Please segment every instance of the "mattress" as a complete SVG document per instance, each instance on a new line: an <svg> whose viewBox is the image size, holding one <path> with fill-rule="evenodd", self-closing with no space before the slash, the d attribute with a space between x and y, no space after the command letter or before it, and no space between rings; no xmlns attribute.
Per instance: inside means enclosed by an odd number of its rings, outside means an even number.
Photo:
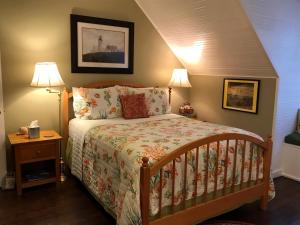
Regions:
<svg viewBox="0 0 300 225"><path fill-rule="evenodd" d="M109 213L113 215L119 225L137 225L141 223L140 210L140 191L139 187L140 169L143 157L148 157L150 165L156 162L163 156L192 141L221 133L239 133L248 135L261 139L258 135L241 129L194 120L174 114L167 114L148 118L127 120L121 118L101 120L84 120L74 119L70 121L69 132L72 143L71 170L72 174L82 181L88 189ZM218 170L218 189L223 189L226 141L220 143L218 168L215 168L217 142L210 145L208 192L212 192L214 188L214 173ZM242 156L241 151L244 147L244 142L238 142L237 163L235 175L233 180L233 160L235 145L235 141L230 141L227 179L227 185L239 184L241 180L241 166ZM184 172L183 159L179 157L176 161L175 198L175 204L179 204L183 200ZM188 156L188 165L186 186L187 190L186 196L189 200L194 194L195 176L195 166L196 151L192 151ZM163 175L162 206L167 208L171 203L171 173L172 165L165 165ZM204 145L199 151L199 158L197 176L198 188L197 192L199 196L204 192L204 182L206 150ZM151 178L150 210L151 215L155 215L158 211L158 204L159 174ZM250 143L246 142L244 182L248 180L250 152ZM252 179L256 180L256 158L260 156L255 149L253 154ZM260 163L259 172L259 179L263 177L263 163ZM258 159L262 162L262 158Z"/></svg>

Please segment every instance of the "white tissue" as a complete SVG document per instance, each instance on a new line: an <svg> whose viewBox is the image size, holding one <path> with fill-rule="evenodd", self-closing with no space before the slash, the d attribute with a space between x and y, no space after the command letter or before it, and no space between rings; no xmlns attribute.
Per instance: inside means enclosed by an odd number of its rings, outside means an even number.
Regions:
<svg viewBox="0 0 300 225"><path fill-rule="evenodd" d="M32 128L39 127L38 120L35 120L31 122L29 126L29 128Z"/></svg>

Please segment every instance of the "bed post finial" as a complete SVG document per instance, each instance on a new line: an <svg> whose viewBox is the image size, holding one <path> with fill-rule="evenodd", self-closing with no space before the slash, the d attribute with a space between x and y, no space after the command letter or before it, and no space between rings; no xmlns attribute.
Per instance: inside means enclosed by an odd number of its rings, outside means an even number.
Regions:
<svg viewBox="0 0 300 225"><path fill-rule="evenodd" d="M143 164L142 162L142 167L148 167L149 165L148 166L149 158L147 157L143 157L142 160Z"/></svg>
<svg viewBox="0 0 300 225"><path fill-rule="evenodd" d="M270 134L267 138L267 142L274 142L272 140L272 136Z"/></svg>
<svg viewBox="0 0 300 225"><path fill-rule="evenodd" d="M172 88L170 87L168 87L169 91L169 104L171 104L171 96Z"/></svg>

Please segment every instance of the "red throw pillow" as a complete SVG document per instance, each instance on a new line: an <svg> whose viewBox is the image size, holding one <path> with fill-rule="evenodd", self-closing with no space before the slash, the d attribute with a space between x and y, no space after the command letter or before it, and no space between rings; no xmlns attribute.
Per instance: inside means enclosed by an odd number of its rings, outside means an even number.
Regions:
<svg viewBox="0 0 300 225"><path fill-rule="evenodd" d="M142 94L122 95L120 95L120 97L122 108L122 114L125 119L145 118L148 117L149 117L148 112L148 111L145 100L145 95L143 92Z"/></svg>

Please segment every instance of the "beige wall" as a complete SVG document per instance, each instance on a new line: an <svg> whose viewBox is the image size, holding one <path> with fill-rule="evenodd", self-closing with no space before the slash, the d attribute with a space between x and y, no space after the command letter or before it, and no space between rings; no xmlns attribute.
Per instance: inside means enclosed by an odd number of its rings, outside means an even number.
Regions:
<svg viewBox="0 0 300 225"><path fill-rule="evenodd" d="M48 94L45 90L29 87L33 74L34 64L39 61L56 61L63 79L68 87L81 85L100 80L128 80L150 85L166 86L170 78L172 69L181 65L149 21L133 0L90 0L82 1L68 0L64 1L54 0L45 0L41 1L29 0L25 2L20 0L0 1L0 48L2 52L2 62L4 94L5 118L6 132L14 132L20 126L28 124L31 120L38 119L43 129L58 129L58 107L57 96ZM70 38L69 17L70 13L99 17L131 21L135 22L134 75L81 74L70 74ZM225 110L221 108L223 77L209 76L191 76L192 89L173 89L173 108L175 112L183 101L190 99L198 114L200 119L239 127L256 132L264 136L271 133L275 90L275 79L262 79L259 111L257 115ZM250 70L246 69L242 71L236 69L234 75L245 74ZM225 57L220 55L218 61ZM223 71L219 74L228 74Z"/></svg>
<svg viewBox="0 0 300 225"><path fill-rule="evenodd" d="M0 53L0 188L2 185L2 178L5 176L6 172L6 161L5 159L6 155L5 146L5 131L4 120L3 107L3 103L2 86L2 82L1 63L1 51Z"/></svg>
<svg viewBox="0 0 300 225"><path fill-rule="evenodd" d="M3 77L6 131L11 132L35 119L39 120L42 129L57 129L58 117L58 107L57 96L48 94L45 90L30 87L35 63L41 61L56 61L63 79L68 87L82 85L101 80L127 80L148 85L167 86L173 68L182 66L133 0L92 0L80 1L70 0L64 1L56 0L30 1L15 0L14 1L0 1L0 48L2 52ZM71 13L97 17L131 21L135 23L134 66L134 75L83 74L70 74L70 32L69 17ZM188 97L188 90L182 89L174 91L173 102L174 109L178 107Z"/></svg>
<svg viewBox="0 0 300 225"><path fill-rule="evenodd" d="M191 101L192 105L196 111L199 119L210 122L228 125L248 130L256 133L260 135L264 138L272 134L272 129L276 83L276 79L270 78L261 79L259 101L258 114L253 114L242 112L222 109L222 101L223 83L224 77L220 76L190 76L192 87L190 91Z"/></svg>
<svg viewBox="0 0 300 225"><path fill-rule="evenodd" d="M41 1L27 0L0 1L0 47L2 54L3 89L5 113L5 127L7 133L16 131L18 127L26 125L31 121L37 119L42 129L53 129L58 130L58 95L49 94L43 89L30 87L35 63L42 61L56 61L63 79L67 87L78 86L101 80L126 80L153 86L167 86L173 68L182 66L133 0L87 0L83 1L71 0L45 0ZM134 74L130 75L104 74L70 74L70 13L76 14L120 20L131 21L135 23L134 64ZM174 90L172 106L175 109L188 98L188 89ZM8 151L8 169L12 170L11 155Z"/></svg>

